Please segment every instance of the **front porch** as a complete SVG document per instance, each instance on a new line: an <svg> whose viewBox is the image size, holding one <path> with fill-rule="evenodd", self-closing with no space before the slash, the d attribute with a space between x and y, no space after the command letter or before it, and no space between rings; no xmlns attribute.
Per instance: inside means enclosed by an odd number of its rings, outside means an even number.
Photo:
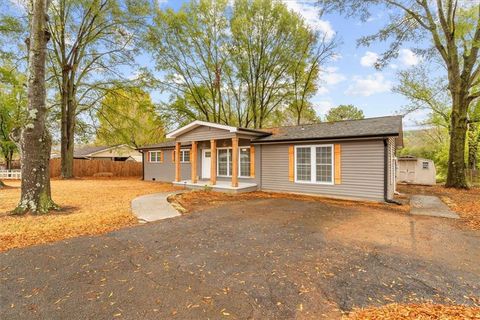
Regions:
<svg viewBox="0 0 480 320"><path fill-rule="evenodd" d="M168 134L166 138L175 139L174 161L175 165L175 178L173 184L191 189L200 189L207 188L214 191L231 192L245 192L257 190L258 185L255 176L255 148L250 141L267 133L262 131L234 127L199 121L194 121L193 123ZM190 174L184 172L180 163L190 163ZM191 149L182 149L182 145L191 144Z"/></svg>
<svg viewBox="0 0 480 320"><path fill-rule="evenodd" d="M230 181L217 181L213 185L210 180L199 180L193 183L192 180L182 180L180 181L175 181L172 183L176 186L182 186L187 189L207 189L215 191L231 193L238 193L256 191L257 189L257 183L242 182L238 182L238 186L234 187Z"/></svg>

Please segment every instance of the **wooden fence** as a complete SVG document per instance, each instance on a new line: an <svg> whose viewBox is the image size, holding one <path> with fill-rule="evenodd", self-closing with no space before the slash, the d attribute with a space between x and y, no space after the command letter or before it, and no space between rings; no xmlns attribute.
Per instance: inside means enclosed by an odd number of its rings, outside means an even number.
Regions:
<svg viewBox="0 0 480 320"><path fill-rule="evenodd" d="M89 177L105 175L111 175L115 177L142 177L142 162L124 161L96 160L88 160L74 159L73 172L75 177ZM60 177L61 173L61 159L52 159L50 162L50 177Z"/></svg>

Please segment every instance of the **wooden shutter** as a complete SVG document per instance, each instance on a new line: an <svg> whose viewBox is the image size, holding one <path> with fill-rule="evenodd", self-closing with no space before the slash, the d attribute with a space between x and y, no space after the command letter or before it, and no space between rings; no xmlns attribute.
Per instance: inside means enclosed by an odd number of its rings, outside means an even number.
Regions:
<svg viewBox="0 0 480 320"><path fill-rule="evenodd" d="M288 172L289 176L289 181L294 181L294 147L295 146L291 145L289 147L289 168Z"/></svg>
<svg viewBox="0 0 480 320"><path fill-rule="evenodd" d="M163 163L164 159L164 151L162 151L164 150L160 151L160 163Z"/></svg>
<svg viewBox="0 0 480 320"><path fill-rule="evenodd" d="M250 175L253 179L255 176L255 150L254 146L251 146L250 149Z"/></svg>
<svg viewBox="0 0 480 320"><path fill-rule="evenodd" d="M146 162L150 162L150 151L147 151L146 154Z"/></svg>
<svg viewBox="0 0 480 320"><path fill-rule="evenodd" d="M172 150L171 159L173 164L175 161L175 150Z"/></svg>
<svg viewBox="0 0 480 320"><path fill-rule="evenodd" d="M336 184L341 184L341 145L339 144L335 144L334 147L334 177L335 175L334 182Z"/></svg>

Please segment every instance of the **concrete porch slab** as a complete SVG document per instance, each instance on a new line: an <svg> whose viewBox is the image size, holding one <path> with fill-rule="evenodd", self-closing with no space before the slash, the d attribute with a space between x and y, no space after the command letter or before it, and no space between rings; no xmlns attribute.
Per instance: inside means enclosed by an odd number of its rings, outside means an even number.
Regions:
<svg viewBox="0 0 480 320"><path fill-rule="evenodd" d="M178 186L182 186L187 189L191 189L195 190L202 189L207 189L220 192L234 193L238 193L256 191L258 186L254 183L240 182L238 183L238 187L232 187L230 181L217 181L216 185L211 185L210 180L198 180L195 184L190 180L183 180L179 182L173 182L174 185Z"/></svg>
<svg viewBox="0 0 480 320"><path fill-rule="evenodd" d="M454 212L444 203L436 196L417 195L413 195L410 202L411 204L411 209L410 213L414 215L420 215L446 218L459 219L460 217Z"/></svg>

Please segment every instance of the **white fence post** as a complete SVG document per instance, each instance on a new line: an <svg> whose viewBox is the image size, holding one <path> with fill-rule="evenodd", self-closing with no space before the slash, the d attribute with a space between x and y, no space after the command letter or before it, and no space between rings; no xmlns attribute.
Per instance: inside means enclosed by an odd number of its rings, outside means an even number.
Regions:
<svg viewBox="0 0 480 320"><path fill-rule="evenodd" d="M0 179L6 179L4 180L11 179L21 179L21 170L0 170Z"/></svg>

